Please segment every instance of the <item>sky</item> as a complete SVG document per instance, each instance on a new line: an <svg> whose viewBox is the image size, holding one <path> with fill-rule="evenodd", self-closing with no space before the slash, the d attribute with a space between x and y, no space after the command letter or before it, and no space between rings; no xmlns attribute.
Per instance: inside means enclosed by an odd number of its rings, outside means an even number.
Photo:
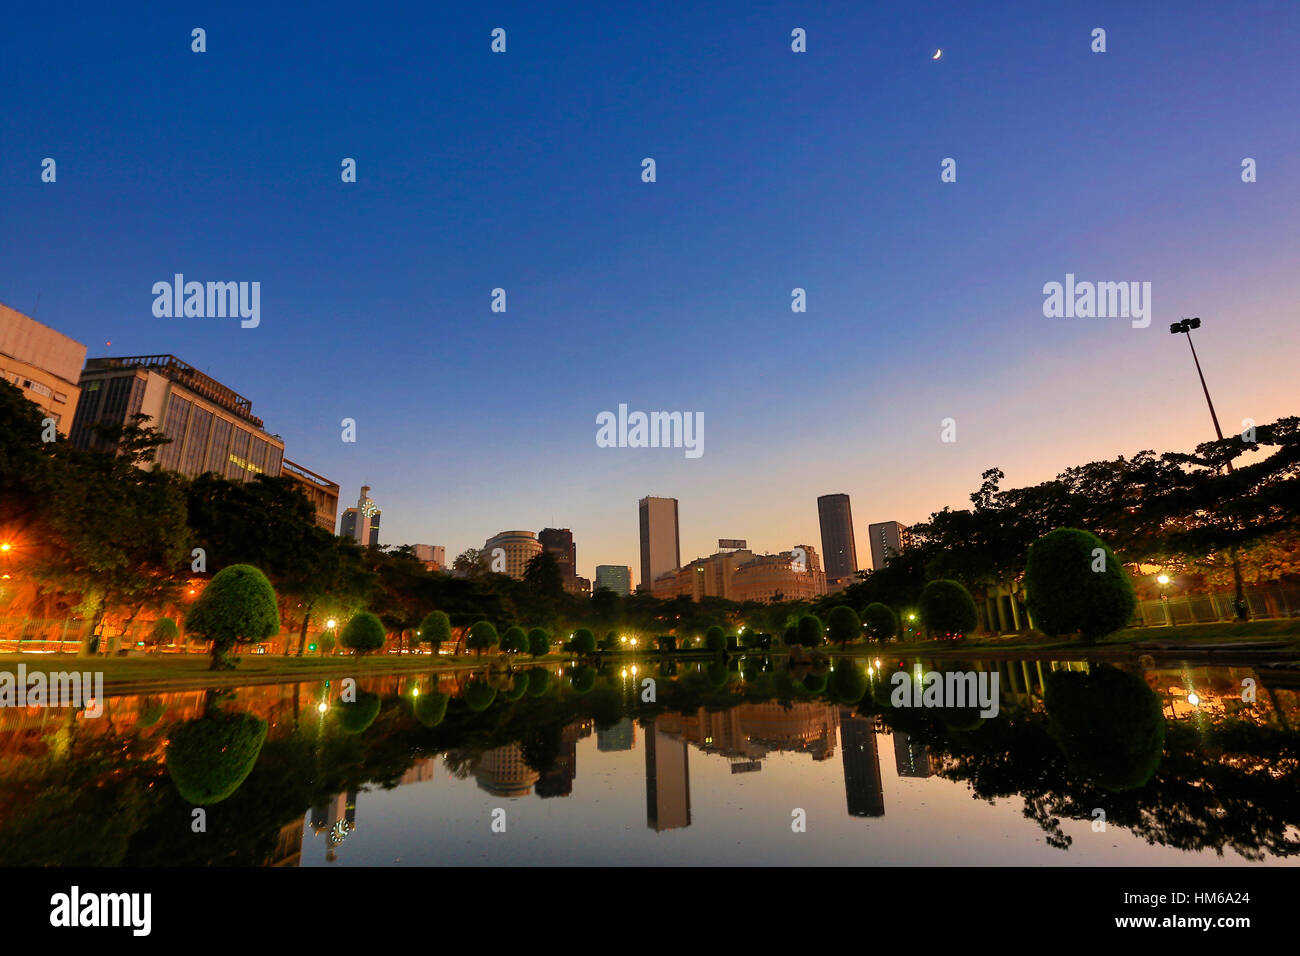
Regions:
<svg viewBox="0 0 1300 956"><path fill-rule="evenodd" d="M1167 325L1189 314L1204 320L1194 338L1224 430L1300 412L1297 282L1300 257L1300 9L1287 2L1196 3L761 3L707 4L474 4L407 9L322 2L300 10L127 5L14 7L0 40L0 301L88 345L88 356L172 353L247 397L294 461L341 484L340 512L366 483L383 512L380 542L444 544L449 558L504 529L572 528L581 575L607 563L639 567L637 500L648 494L679 498L682 560L714 552L717 538L743 537L758 552L819 543L816 497L850 493L862 566L871 566L865 525L967 506L985 468L1002 467L1007 488L1039 482L1075 464L1144 450L1186 450L1215 436L1187 346ZM152 286L180 272L190 281L260 281L260 320L155 317ZM1152 283L1149 327L1121 317L1046 318L1043 287L1073 273L1079 281ZM597 415L619 408L703 414L703 450L597 447ZM56 160L56 182L41 182L43 158ZM356 159L356 182L342 182L343 158ZM191 51L193 28L206 30L206 52ZM1242 159L1255 159L1256 182L1242 182ZM791 50L793 29L806 30L806 53ZM506 290L506 312L491 311L494 288ZM944 159L956 160L956 182L940 180ZM806 312L791 311L793 289L805 289ZM342 419L356 420L356 442L343 442ZM505 53L490 50L496 27L506 30ZM642 182L644 158L655 159L655 182ZM1091 51L1097 27L1106 30L1104 54Z"/></svg>

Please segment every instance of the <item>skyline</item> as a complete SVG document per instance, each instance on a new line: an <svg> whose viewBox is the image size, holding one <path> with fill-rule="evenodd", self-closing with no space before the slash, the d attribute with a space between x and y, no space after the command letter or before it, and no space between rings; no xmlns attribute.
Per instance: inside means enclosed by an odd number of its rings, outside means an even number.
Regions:
<svg viewBox="0 0 1300 956"><path fill-rule="evenodd" d="M1186 450L1215 437L1186 348L1167 333L1168 322L1199 314L1198 352L1225 431L1294 413L1295 266L1299 94L1290 74L1298 15L1278 4L1188 5L1177 18L1107 5L1047 12L1022 2L995 12L922 4L886 23L862 11L668 10L653 24L619 11L584 11L580 31L523 8L413 15L406 30L340 20L344 8L326 4L317 20L245 13L206 15L207 53L189 52L190 15L121 13L76 24L16 10L12 106L2 115L0 301L87 345L88 357L172 353L249 398L295 461L339 483L343 502L365 483L385 509L382 544L442 543L451 557L502 529L571 528L584 578L599 564L639 566L632 502L651 494L682 502L681 556L711 554L716 538L745 537L761 551L817 540L816 496L842 491L858 502L855 533L883 520L912 524L947 506L966 507L984 469L1002 467L1007 488L1042 481L1073 465L1141 450ZM699 460L674 449L598 448L598 414L623 405L705 415L708 441ZM1085 280L1152 282L1152 323L1043 317L1043 286L1072 274ZM261 282L261 321L155 318L153 285L178 273L201 280ZM490 54L489 30L509 29L508 53ZM808 54L789 51L791 27L808 29ZM358 182L339 182L339 161L357 157ZM1088 32L1106 27L1109 51L1091 54ZM940 160L958 158L958 182L940 183ZM343 417L358 420L356 445L338 440ZM1259 181L1240 182L1241 158L1258 160ZM491 289L508 289L508 312L491 313ZM642 157L657 158L658 181L640 182ZM807 313L790 313L791 289L807 289ZM58 159L57 182L39 181L44 156ZM940 442L945 417L956 418L957 442Z"/></svg>

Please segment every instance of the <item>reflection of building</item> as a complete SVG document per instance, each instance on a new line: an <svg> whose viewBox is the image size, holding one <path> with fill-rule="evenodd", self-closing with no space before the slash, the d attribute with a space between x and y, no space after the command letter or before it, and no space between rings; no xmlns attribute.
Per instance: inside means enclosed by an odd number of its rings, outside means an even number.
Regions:
<svg viewBox="0 0 1300 956"><path fill-rule="evenodd" d="M646 731L646 758L647 824L649 828L659 831L689 826L691 822L688 753L686 742L660 732L655 721Z"/></svg>
<svg viewBox="0 0 1300 956"><path fill-rule="evenodd" d="M428 758L416 762L405 772L398 782L398 786L427 782L435 779L436 758Z"/></svg>
<svg viewBox="0 0 1300 956"><path fill-rule="evenodd" d="M911 737L908 733L895 729L893 735L897 773L899 777L927 778L933 775L935 761L931 758L928 748Z"/></svg>
<svg viewBox="0 0 1300 956"><path fill-rule="evenodd" d="M594 590L607 589L626 597L631 593L631 568L627 566L620 566L598 565L596 571Z"/></svg>
<svg viewBox="0 0 1300 956"><path fill-rule="evenodd" d="M544 550L552 554L560 571L564 588L571 593L576 589L576 546L570 529L544 528L538 534L538 540Z"/></svg>
<svg viewBox="0 0 1300 956"><path fill-rule="evenodd" d="M528 564L532 559L543 551L543 547L533 532L516 530L501 532L486 540L483 550L483 558L489 570L498 573L503 573L517 580L522 580Z"/></svg>
<svg viewBox="0 0 1300 956"><path fill-rule="evenodd" d="M635 745L635 724L631 718L624 717L612 726L603 730L597 729L597 747L599 751L607 752L626 751L634 749Z"/></svg>
<svg viewBox="0 0 1300 956"><path fill-rule="evenodd" d="M127 357L88 359L80 377L81 395L69 437L74 448L109 451L113 449L91 431L92 424L129 425L137 412L149 416L147 424L158 428L170 441L158 448L155 465L193 478L208 471L235 481L249 481L259 474L280 476L284 447L283 439L265 432L262 420L251 413L251 401L169 354Z"/></svg>
<svg viewBox="0 0 1300 956"><path fill-rule="evenodd" d="M640 537L641 576L639 586L641 590L650 591L661 574L680 567L678 501L674 498L645 497L638 502Z"/></svg>
<svg viewBox="0 0 1300 956"><path fill-rule="evenodd" d="M591 721L587 719L572 722L564 727L561 734L561 747L554 764L538 780L534 789L539 798L549 798L571 795L576 777L576 763L577 741L591 733Z"/></svg>
<svg viewBox="0 0 1300 956"><path fill-rule="evenodd" d="M879 817L885 813L882 780L876 738L871 719L854 714L851 708L841 707L840 712L840 730L847 810L850 816Z"/></svg>
<svg viewBox="0 0 1300 956"><path fill-rule="evenodd" d="M302 845L304 835L305 815L300 815L290 822L281 827L277 836L276 845L265 865L273 867L296 867L301 865Z"/></svg>
<svg viewBox="0 0 1300 956"><path fill-rule="evenodd" d="M538 772L529 766L524 759L521 746L516 742L484 752L476 762L474 771L476 780L480 788L493 795L505 797L519 797L527 795L539 778Z"/></svg>
<svg viewBox="0 0 1300 956"><path fill-rule="evenodd" d="M357 506L346 509L343 515L339 533L339 537L350 537L364 547L379 547L379 530L381 511L369 496L370 486L362 486Z"/></svg>
<svg viewBox="0 0 1300 956"><path fill-rule="evenodd" d="M858 569L849 496L841 493L820 496L817 500L824 562L827 579L833 579L853 575Z"/></svg>
<svg viewBox="0 0 1300 956"><path fill-rule="evenodd" d="M838 710L827 704L810 701L793 702L787 707L778 701L749 702L717 713L702 708L693 713L664 713L657 718L656 727L660 733L678 736L708 753L716 753L745 761L757 760L774 751L789 751L810 754L815 761L827 759L834 755Z"/></svg>
<svg viewBox="0 0 1300 956"><path fill-rule="evenodd" d="M282 459L280 476L293 482L298 489L312 504L317 525L334 535L336 529L339 494L339 485L287 459Z"/></svg>
<svg viewBox="0 0 1300 956"><path fill-rule="evenodd" d="M340 793L327 803L315 806L311 810L311 825L314 835L326 835L326 861L333 862L337 857L337 849L356 828L356 790L350 790L346 794Z"/></svg>
<svg viewBox="0 0 1300 956"><path fill-rule="evenodd" d="M868 529L873 566L874 570L881 570L884 566L890 555L900 553L902 546L902 527L898 521L885 522L869 524Z"/></svg>
<svg viewBox="0 0 1300 956"><path fill-rule="evenodd" d="M86 347L54 330L4 305L0 305L0 380L8 381L23 391L24 397L38 405L46 417L53 418L59 434L67 437L77 408L80 389L77 384L86 354Z"/></svg>

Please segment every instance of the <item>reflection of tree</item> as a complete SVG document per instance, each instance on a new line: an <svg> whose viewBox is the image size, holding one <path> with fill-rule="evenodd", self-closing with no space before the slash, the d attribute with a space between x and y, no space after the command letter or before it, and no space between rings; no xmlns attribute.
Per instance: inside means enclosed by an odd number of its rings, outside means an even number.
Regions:
<svg viewBox="0 0 1300 956"><path fill-rule="evenodd" d="M1109 791L1129 790L1141 786L1151 779L1159 764L1163 750L1165 725L1159 699L1141 678L1106 665L1092 667L1090 672L1052 671L1046 681L1044 695L1051 735L1058 741L1073 770Z"/></svg>
<svg viewBox="0 0 1300 956"><path fill-rule="evenodd" d="M224 801L236 791L252 771L265 742L268 726L261 718L245 713L230 713L212 710L199 719L187 721L172 729L166 751L166 768L178 791L195 806L207 806Z"/></svg>

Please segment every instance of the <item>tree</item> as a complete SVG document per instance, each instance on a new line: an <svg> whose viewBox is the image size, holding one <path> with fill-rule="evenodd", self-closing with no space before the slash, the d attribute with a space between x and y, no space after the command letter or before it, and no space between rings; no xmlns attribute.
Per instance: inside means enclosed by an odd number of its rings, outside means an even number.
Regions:
<svg viewBox="0 0 1300 956"><path fill-rule="evenodd" d="M942 633L961 636L975 629L978 623L978 613L971 595L961 583L951 580L938 579L927 583L921 593L919 608L923 624L931 634Z"/></svg>
<svg viewBox="0 0 1300 956"><path fill-rule="evenodd" d="M1136 604L1135 590L1128 573L1101 539L1090 532L1071 528L1059 528L1042 537L1030 548L1025 571L1027 606L1036 627L1050 636L1079 632L1087 643L1127 626L1132 620Z"/></svg>
<svg viewBox="0 0 1300 956"><path fill-rule="evenodd" d="M542 598L558 598L564 594L564 577L555 556L551 551L543 550L527 562L523 577L524 586L535 596Z"/></svg>
<svg viewBox="0 0 1300 956"><path fill-rule="evenodd" d="M544 628L536 627L529 631L527 638L527 651L535 658L543 656L549 652L550 644L550 635Z"/></svg>
<svg viewBox="0 0 1300 956"><path fill-rule="evenodd" d="M878 602L872 602L865 607L862 614L864 626L872 640L883 642L893 639L898 633L899 624L898 617L888 605Z"/></svg>
<svg viewBox="0 0 1300 956"><path fill-rule="evenodd" d="M481 620L472 625L467 642L467 648L475 650L477 655L481 656L482 651L497 645L499 641L499 636L497 630L489 621Z"/></svg>
<svg viewBox="0 0 1300 956"><path fill-rule="evenodd" d="M179 629L175 621L170 617L163 616L157 619L151 629L149 634L148 643L155 649L160 645L174 643L179 637Z"/></svg>
<svg viewBox="0 0 1300 956"><path fill-rule="evenodd" d="M819 647L825 637L825 628L821 620L816 615L808 614L799 618L796 628L795 642L805 647Z"/></svg>
<svg viewBox="0 0 1300 956"><path fill-rule="evenodd" d="M232 565L221 570L212 579L186 615L186 630L212 641L212 655L211 670L232 669L234 664L227 659L227 652L236 644L263 640L279 633L280 622L274 590L262 571L249 565Z"/></svg>
<svg viewBox="0 0 1300 956"><path fill-rule="evenodd" d="M363 611L356 614L348 621L340 635L340 642L343 647L352 650L359 656L383 648L387 634L379 617L372 613Z"/></svg>
<svg viewBox="0 0 1300 956"><path fill-rule="evenodd" d="M844 646L861 638L862 626L857 614L852 607L845 605L839 605L831 610L826 621L829 639L834 643Z"/></svg>
<svg viewBox="0 0 1300 956"><path fill-rule="evenodd" d="M526 632L520 627L516 625L509 628L501 638L501 651L513 654L526 652L528 648L528 637Z"/></svg>
<svg viewBox="0 0 1300 956"><path fill-rule="evenodd" d="M450 621L447 614L440 610L429 612L422 620L419 628L421 642L429 644L434 655L439 654L442 644L451 642L452 636Z"/></svg>
<svg viewBox="0 0 1300 956"><path fill-rule="evenodd" d="M580 655L594 653L596 649L596 639L594 634L590 629L583 627L576 630L571 641L571 648L573 653Z"/></svg>
<svg viewBox="0 0 1300 956"><path fill-rule="evenodd" d="M720 626L714 625L709 627L705 634L705 646L711 651L718 653L726 651L726 637L724 629Z"/></svg>

